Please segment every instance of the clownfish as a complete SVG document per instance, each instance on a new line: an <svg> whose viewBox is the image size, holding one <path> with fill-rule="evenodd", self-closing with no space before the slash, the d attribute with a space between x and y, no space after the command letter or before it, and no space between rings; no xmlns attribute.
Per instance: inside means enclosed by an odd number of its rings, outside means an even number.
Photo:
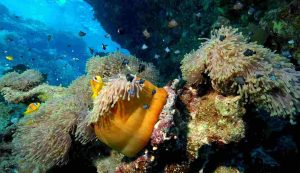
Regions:
<svg viewBox="0 0 300 173"><path fill-rule="evenodd" d="M36 112L39 108L40 107L40 103L33 103L29 104L25 112L24 111L24 115L28 115L32 113L32 112Z"/></svg>
<svg viewBox="0 0 300 173"><path fill-rule="evenodd" d="M92 90L93 95L92 93L92 99L94 99L98 96L99 92L102 88L104 84L102 78L100 76L96 76L91 80L90 81L91 86Z"/></svg>

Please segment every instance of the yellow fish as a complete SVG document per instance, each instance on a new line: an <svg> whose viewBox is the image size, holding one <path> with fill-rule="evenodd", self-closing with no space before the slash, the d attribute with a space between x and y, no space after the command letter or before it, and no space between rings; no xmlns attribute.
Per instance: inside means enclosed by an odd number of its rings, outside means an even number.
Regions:
<svg viewBox="0 0 300 173"><path fill-rule="evenodd" d="M25 112L24 111L24 115L28 115L32 113L33 112L34 112L38 110L40 106L40 103L33 103L29 104Z"/></svg>
<svg viewBox="0 0 300 173"><path fill-rule="evenodd" d="M102 88L104 84L102 78L100 76L96 76L91 80L90 81L91 86L92 90L93 95L92 93L92 99L94 99L98 96L99 92Z"/></svg>
<svg viewBox="0 0 300 173"><path fill-rule="evenodd" d="M6 56L5 58L10 61L14 60L13 56Z"/></svg>

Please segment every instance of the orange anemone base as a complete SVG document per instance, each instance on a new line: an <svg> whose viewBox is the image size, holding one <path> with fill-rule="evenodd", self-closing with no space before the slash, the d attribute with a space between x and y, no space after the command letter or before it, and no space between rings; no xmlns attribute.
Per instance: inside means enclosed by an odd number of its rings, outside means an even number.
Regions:
<svg viewBox="0 0 300 173"><path fill-rule="evenodd" d="M118 101L111 111L109 115L102 116L98 122L94 124L94 129L98 139L110 147L120 152L129 157L133 157L146 146L150 138L155 124L158 120L160 114L166 102L167 98L167 92L162 88L158 88L151 83L145 80L144 86L141 92L139 98L135 97L130 99L130 101L126 100L127 99ZM152 93L154 89L157 92L153 95Z"/></svg>

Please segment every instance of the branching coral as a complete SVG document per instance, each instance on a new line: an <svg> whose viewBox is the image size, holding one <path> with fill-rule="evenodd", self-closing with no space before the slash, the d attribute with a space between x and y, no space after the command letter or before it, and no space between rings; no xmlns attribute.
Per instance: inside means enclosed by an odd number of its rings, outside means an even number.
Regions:
<svg viewBox="0 0 300 173"><path fill-rule="evenodd" d="M0 81L0 90L4 87L10 87L11 89L23 91L27 91L36 86L42 83L44 79L41 73L38 72L34 70L27 70L20 74L16 72L12 72L8 73L1 78Z"/></svg>
<svg viewBox="0 0 300 173"><path fill-rule="evenodd" d="M293 117L300 108L299 98L300 96L300 73L294 70L292 64L288 63L286 59L264 47L252 42L249 43L245 37L235 29L228 27L224 27L211 33L211 38L204 42L200 48L196 51L186 55L182 62L181 67L184 79L190 84L200 84L206 82L205 75L209 76L213 89L225 95L241 95L248 102L253 103L258 107L264 108L273 115L285 117L288 116Z"/></svg>
<svg viewBox="0 0 300 173"><path fill-rule="evenodd" d="M133 56L126 56L120 53L114 53L108 55L104 57L101 57L97 56L90 59L87 63L86 71L89 76L94 76L98 75L105 79L105 78L113 76L120 74L136 74L140 77L155 83L158 81L159 77L159 73L152 64L146 63L141 61L135 57Z"/></svg>

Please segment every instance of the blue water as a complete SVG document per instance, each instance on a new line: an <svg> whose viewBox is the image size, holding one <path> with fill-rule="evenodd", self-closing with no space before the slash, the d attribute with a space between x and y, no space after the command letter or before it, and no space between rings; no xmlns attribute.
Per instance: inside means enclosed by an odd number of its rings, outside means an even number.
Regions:
<svg viewBox="0 0 300 173"><path fill-rule="evenodd" d="M89 48L93 48L95 52L104 52L102 53L114 52L118 50L128 55L129 52L111 39L98 21L93 16L93 9L87 3L82 0L24 0L20 1L6 0L1 0L0 5L0 74L18 64L23 64L31 68L36 69L48 75L47 80L51 85L67 85L76 78L84 73L86 60L92 56ZM4 58L8 55L14 56L14 61L9 61ZM84 36L79 36L80 30L87 34ZM101 46L103 44L108 45L105 51Z"/></svg>

